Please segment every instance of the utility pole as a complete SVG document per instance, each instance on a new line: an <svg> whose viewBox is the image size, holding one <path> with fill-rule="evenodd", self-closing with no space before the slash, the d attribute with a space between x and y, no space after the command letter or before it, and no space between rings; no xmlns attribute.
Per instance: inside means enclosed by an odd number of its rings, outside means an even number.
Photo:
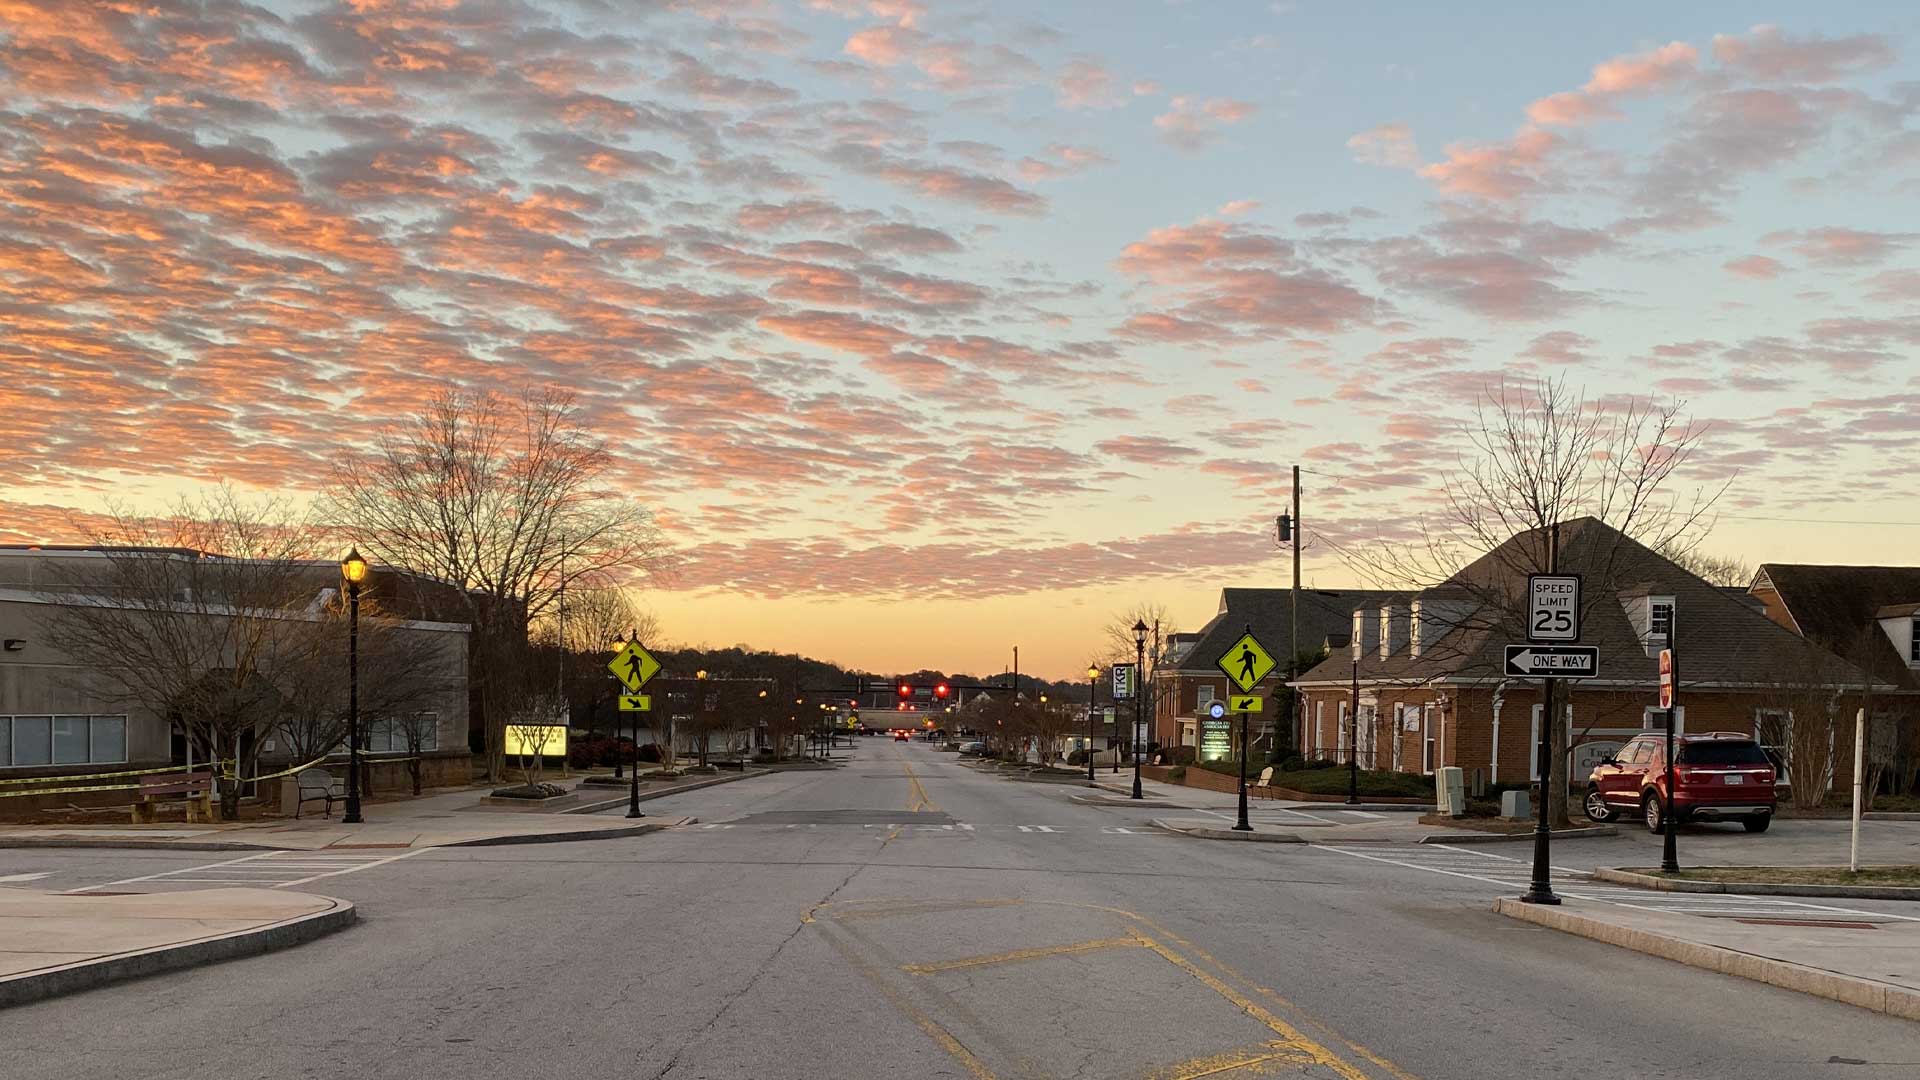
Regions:
<svg viewBox="0 0 1920 1080"><path fill-rule="evenodd" d="M1293 546L1292 555L1292 579L1288 665L1289 679L1298 676L1297 659L1299 655L1298 628L1299 597L1301 586L1301 536L1300 511L1301 501L1300 468L1297 464L1292 467L1292 517L1289 530ZM1289 699L1288 718L1298 731L1302 726L1298 706L1298 694L1289 687L1288 691ZM1278 744L1278 717L1276 712L1275 739Z"/></svg>

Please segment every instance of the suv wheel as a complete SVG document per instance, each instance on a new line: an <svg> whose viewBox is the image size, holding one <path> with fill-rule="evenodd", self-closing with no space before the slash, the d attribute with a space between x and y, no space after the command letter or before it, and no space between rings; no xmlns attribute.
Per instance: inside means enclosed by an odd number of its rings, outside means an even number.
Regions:
<svg viewBox="0 0 1920 1080"><path fill-rule="evenodd" d="M1583 805L1587 817L1593 821L1603 823L1613 821L1618 813L1606 803L1597 787L1589 787Z"/></svg>
<svg viewBox="0 0 1920 1080"><path fill-rule="evenodd" d="M1748 817L1743 819L1743 826L1748 833L1761 833L1768 830L1771 820L1771 815L1763 814Z"/></svg>
<svg viewBox="0 0 1920 1080"><path fill-rule="evenodd" d="M1649 792L1643 796L1643 815L1648 831L1655 834L1661 834L1663 830L1663 810L1662 801L1657 793Z"/></svg>

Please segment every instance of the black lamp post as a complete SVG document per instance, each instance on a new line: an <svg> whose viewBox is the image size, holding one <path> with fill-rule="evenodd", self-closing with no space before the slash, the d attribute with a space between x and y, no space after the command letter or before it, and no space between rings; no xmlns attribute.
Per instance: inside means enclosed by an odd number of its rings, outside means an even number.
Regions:
<svg viewBox="0 0 1920 1080"><path fill-rule="evenodd" d="M361 815L358 704L357 631L360 586L367 576L369 566L356 550L351 548L341 563L349 604L349 702L348 717L349 771L343 823L354 824L364 823Z"/></svg>
<svg viewBox="0 0 1920 1080"><path fill-rule="evenodd" d="M1135 728L1133 734L1134 777L1131 798L1142 799L1141 766L1142 749L1140 745L1144 720L1143 708L1144 702L1144 643L1148 629L1144 622L1137 620L1133 630L1136 640L1136 662L1133 681L1133 689L1136 707Z"/></svg>
<svg viewBox="0 0 1920 1080"><path fill-rule="evenodd" d="M1095 721L1097 690L1098 666L1090 664L1087 673L1089 680L1089 700L1088 723L1087 754L1088 778L1090 785L1096 782L1094 759Z"/></svg>

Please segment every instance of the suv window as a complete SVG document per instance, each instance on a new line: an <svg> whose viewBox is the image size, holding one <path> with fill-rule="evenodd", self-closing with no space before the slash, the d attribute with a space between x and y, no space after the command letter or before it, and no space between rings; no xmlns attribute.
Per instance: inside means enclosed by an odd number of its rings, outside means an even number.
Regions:
<svg viewBox="0 0 1920 1080"><path fill-rule="evenodd" d="M1619 759L1620 763L1624 765L1634 765L1644 763L1653 748L1653 744L1644 740L1631 743L1625 749Z"/></svg>
<svg viewBox="0 0 1920 1080"><path fill-rule="evenodd" d="M1758 745L1751 741L1729 740L1723 741L1695 743L1681 747L1678 752L1677 763L1689 765L1746 765L1771 766L1771 761Z"/></svg>

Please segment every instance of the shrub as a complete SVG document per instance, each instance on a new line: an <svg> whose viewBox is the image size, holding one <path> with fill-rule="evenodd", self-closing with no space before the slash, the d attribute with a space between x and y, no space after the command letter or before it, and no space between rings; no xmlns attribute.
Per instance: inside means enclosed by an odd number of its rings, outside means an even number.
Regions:
<svg viewBox="0 0 1920 1080"><path fill-rule="evenodd" d="M1068 753L1065 760L1067 764L1077 766L1086 764L1087 756L1087 751L1082 748L1076 748Z"/></svg>
<svg viewBox="0 0 1920 1080"><path fill-rule="evenodd" d="M1167 747L1164 754L1166 764L1176 767L1191 765L1196 762L1196 747L1182 745L1184 746Z"/></svg>
<svg viewBox="0 0 1920 1080"><path fill-rule="evenodd" d="M626 736L613 737L590 737L570 744L568 756L570 766L576 769L584 769L596 766L610 767L617 763L626 763L633 741Z"/></svg>
<svg viewBox="0 0 1920 1080"><path fill-rule="evenodd" d="M664 760L662 749L658 744L648 743L640 746L638 750L638 760L643 763L656 764Z"/></svg>
<svg viewBox="0 0 1920 1080"><path fill-rule="evenodd" d="M1183 782L1188 768L1184 765L1177 765L1168 769L1167 778L1168 782L1178 783Z"/></svg>
<svg viewBox="0 0 1920 1080"><path fill-rule="evenodd" d="M1306 759L1298 755L1292 755L1285 758L1277 764L1276 771L1285 772L1300 771L1307 767Z"/></svg>

